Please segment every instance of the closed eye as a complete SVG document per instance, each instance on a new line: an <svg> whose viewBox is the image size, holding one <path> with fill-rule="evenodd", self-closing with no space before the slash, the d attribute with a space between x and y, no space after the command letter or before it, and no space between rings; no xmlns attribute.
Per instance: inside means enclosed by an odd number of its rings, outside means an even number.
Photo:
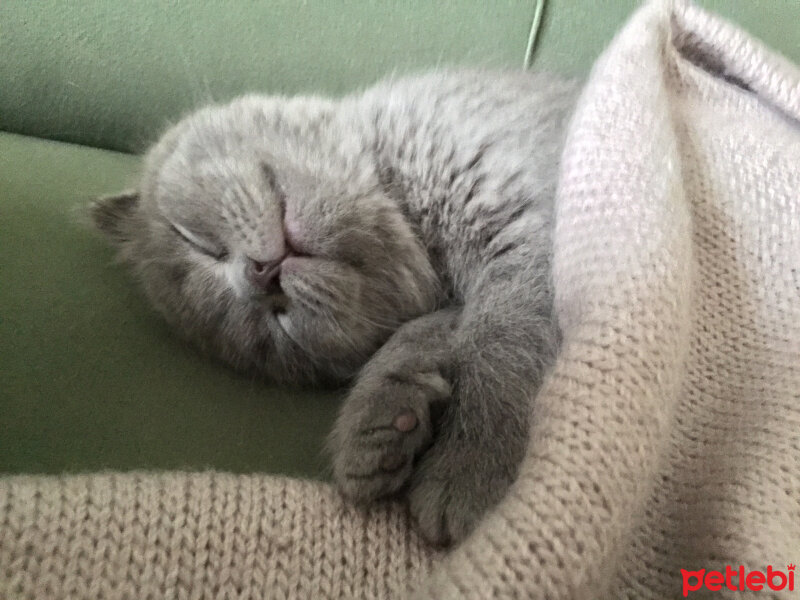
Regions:
<svg viewBox="0 0 800 600"><path fill-rule="evenodd" d="M171 228L185 241L198 251L216 260L224 260L228 255L227 250L218 248L180 225L175 223L170 223Z"/></svg>

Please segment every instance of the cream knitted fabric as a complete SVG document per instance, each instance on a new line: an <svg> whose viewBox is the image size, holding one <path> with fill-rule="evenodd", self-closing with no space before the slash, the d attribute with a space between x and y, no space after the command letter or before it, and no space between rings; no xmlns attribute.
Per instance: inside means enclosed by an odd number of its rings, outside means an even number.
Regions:
<svg viewBox="0 0 800 600"><path fill-rule="evenodd" d="M110 599L151 600L193 599L266 600L273 599L390 598L425 571L432 555L409 526L405 512L393 505L363 512L345 504L333 490L321 484L267 476L239 476L215 473L133 474L57 477L16 477L3 480L0 490L0 600Z"/></svg>
<svg viewBox="0 0 800 600"><path fill-rule="evenodd" d="M564 155L555 241L557 304L566 340L553 374L537 400L530 446L518 484L480 530L435 573L420 597L455 598L681 598L681 569L724 568L724 564L781 568L800 559L800 72L731 26L690 5L657 3L641 8L596 64L578 107ZM712 74L684 59L675 44L691 44L686 53L713 69Z"/></svg>
<svg viewBox="0 0 800 600"><path fill-rule="evenodd" d="M690 5L658 2L641 8L597 63L577 109L565 151L555 241L554 279L565 342L557 364L537 400L529 449L519 479L507 497L468 540L422 577L435 557L420 546L401 511L380 507L365 515L346 507L326 486L277 478L212 475L105 475L71 478L11 478L0 482L0 591L10 598L381 598L414 584L417 598L681 598L681 569L785 566L800 561L800 71L729 25ZM746 597L747 593L724 591L711 597Z"/></svg>

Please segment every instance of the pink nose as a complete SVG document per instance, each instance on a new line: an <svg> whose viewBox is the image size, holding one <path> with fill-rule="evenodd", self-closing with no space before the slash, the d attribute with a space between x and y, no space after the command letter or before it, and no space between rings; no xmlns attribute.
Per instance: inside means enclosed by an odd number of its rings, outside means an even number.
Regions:
<svg viewBox="0 0 800 600"><path fill-rule="evenodd" d="M280 277L281 263L285 257L281 257L280 259L268 262L260 262L249 258L246 268L246 274L247 278L253 286L267 294L273 294L281 291L279 275Z"/></svg>

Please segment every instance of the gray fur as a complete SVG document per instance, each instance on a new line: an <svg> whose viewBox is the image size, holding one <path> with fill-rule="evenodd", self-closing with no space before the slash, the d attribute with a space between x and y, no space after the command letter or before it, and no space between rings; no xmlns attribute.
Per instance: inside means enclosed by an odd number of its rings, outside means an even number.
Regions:
<svg viewBox="0 0 800 600"><path fill-rule="evenodd" d="M344 382L358 375L330 437L334 477L344 494L359 502L404 493L423 534L436 544L460 541L512 483L526 443L530 406L558 344L549 280L550 244L557 165L565 123L573 101L574 84L541 75L468 71L389 80L361 93L338 100L250 96L199 111L176 125L149 153L138 193L99 200L94 207L95 222L107 233L143 285L149 300L183 335L238 368L258 371L285 383ZM280 262L292 237L297 253L281 262L280 292L260 293L245 278L248 258L268 265Z"/></svg>

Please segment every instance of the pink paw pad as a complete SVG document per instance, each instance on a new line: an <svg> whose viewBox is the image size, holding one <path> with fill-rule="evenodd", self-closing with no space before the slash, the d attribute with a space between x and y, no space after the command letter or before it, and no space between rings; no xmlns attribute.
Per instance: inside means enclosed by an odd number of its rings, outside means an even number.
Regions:
<svg viewBox="0 0 800 600"><path fill-rule="evenodd" d="M395 417L393 424L394 428L403 433L410 432L417 426L418 422L417 418L414 412L410 410L406 410Z"/></svg>

